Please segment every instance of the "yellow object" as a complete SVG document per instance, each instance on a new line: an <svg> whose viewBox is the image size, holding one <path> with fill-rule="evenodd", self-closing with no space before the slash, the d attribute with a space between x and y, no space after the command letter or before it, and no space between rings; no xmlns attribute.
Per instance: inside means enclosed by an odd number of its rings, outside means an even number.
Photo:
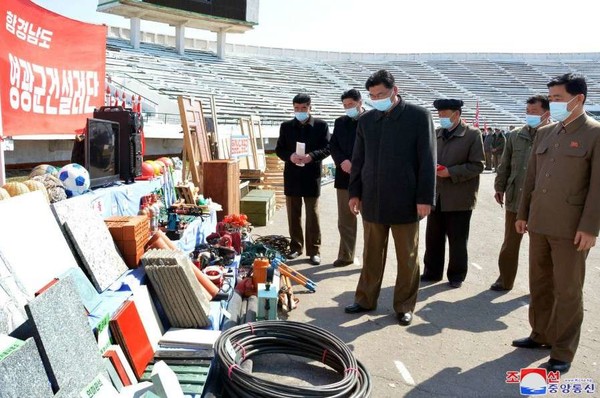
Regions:
<svg viewBox="0 0 600 398"><path fill-rule="evenodd" d="M18 182L10 182L5 184L2 188L4 188L8 193L8 194L12 197L27 193L29 192L29 188L25 184Z"/></svg>
<svg viewBox="0 0 600 398"><path fill-rule="evenodd" d="M26 185L30 192L37 191L42 191L48 202L50 201L48 193L46 188L43 183L33 180L27 180L22 183Z"/></svg>
<svg viewBox="0 0 600 398"><path fill-rule="evenodd" d="M3 188L0 188L0 200L2 200L10 198L10 194Z"/></svg>

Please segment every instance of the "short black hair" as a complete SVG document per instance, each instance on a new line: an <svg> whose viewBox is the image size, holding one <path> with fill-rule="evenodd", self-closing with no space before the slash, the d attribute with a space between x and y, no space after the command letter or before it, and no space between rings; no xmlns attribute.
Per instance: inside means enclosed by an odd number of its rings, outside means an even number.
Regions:
<svg viewBox="0 0 600 398"><path fill-rule="evenodd" d="M392 89L395 84L395 79L393 75L388 71L384 69L381 69L370 76L367 80L365 86L368 91L372 87L382 84L388 89Z"/></svg>
<svg viewBox="0 0 600 398"><path fill-rule="evenodd" d="M342 93L341 98L342 101L349 98L355 101L360 101L361 99L361 93L356 89L352 88L352 89L347 90Z"/></svg>
<svg viewBox="0 0 600 398"><path fill-rule="evenodd" d="M568 74L561 75L554 78L547 84L548 88L559 85L565 85L565 89L569 94L573 95L584 94L584 104L587 97L587 84L584 76L580 74L574 73L566 73Z"/></svg>
<svg viewBox="0 0 600 398"><path fill-rule="evenodd" d="M311 96L305 93L298 93L293 99L293 103L296 104L306 104L310 105L311 103Z"/></svg>
<svg viewBox="0 0 600 398"><path fill-rule="evenodd" d="M544 110L549 110L549 101L548 96L544 95L536 95L529 97L526 102L527 104L531 104L532 105L539 102Z"/></svg>

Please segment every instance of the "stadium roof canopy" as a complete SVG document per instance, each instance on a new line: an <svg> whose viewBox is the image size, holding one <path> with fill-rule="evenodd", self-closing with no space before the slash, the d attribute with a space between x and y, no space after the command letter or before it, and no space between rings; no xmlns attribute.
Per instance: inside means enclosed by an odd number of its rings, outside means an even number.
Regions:
<svg viewBox="0 0 600 398"><path fill-rule="evenodd" d="M137 0L101 0L98 5L97 11L121 16L127 18L137 18L145 20L169 24L175 26L183 26L217 32L222 31L230 33L243 33L253 28L257 23L202 14L169 7L162 6Z"/></svg>

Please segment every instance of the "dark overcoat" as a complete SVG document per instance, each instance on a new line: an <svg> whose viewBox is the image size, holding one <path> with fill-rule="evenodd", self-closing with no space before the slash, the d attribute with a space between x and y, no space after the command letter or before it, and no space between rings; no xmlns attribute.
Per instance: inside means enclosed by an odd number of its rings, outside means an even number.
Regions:
<svg viewBox="0 0 600 398"><path fill-rule="evenodd" d="M362 207L361 214L365 221L389 225L413 223L419 221L416 204L434 205L435 189L436 144L433 122L429 111L423 107L408 103L399 97L400 102L388 112L372 110L362 115L359 119L353 155L349 189L349 198L360 198Z"/></svg>
<svg viewBox="0 0 600 398"><path fill-rule="evenodd" d="M295 119L283 122L280 127L280 132L276 147L276 155L285 162L284 173L284 192L286 196L313 197L320 197L321 186L322 160L329 156L329 129L325 121L310 116L308 122L302 123ZM296 152L296 142L305 142L305 152L311 156L313 161L301 167L291 162L290 158L292 154Z"/></svg>

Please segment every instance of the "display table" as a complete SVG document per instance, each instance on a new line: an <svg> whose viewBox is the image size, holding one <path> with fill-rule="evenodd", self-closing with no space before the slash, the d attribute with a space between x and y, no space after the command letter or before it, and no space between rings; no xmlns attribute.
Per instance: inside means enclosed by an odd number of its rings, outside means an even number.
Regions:
<svg viewBox="0 0 600 398"><path fill-rule="evenodd" d="M137 181L131 184L126 184L116 185L105 188L96 189L85 195L93 195L91 202L93 208L101 214L104 218L115 215L126 216L138 215L140 201L142 197L155 191L162 188L162 178L155 178L155 179L144 181Z"/></svg>

